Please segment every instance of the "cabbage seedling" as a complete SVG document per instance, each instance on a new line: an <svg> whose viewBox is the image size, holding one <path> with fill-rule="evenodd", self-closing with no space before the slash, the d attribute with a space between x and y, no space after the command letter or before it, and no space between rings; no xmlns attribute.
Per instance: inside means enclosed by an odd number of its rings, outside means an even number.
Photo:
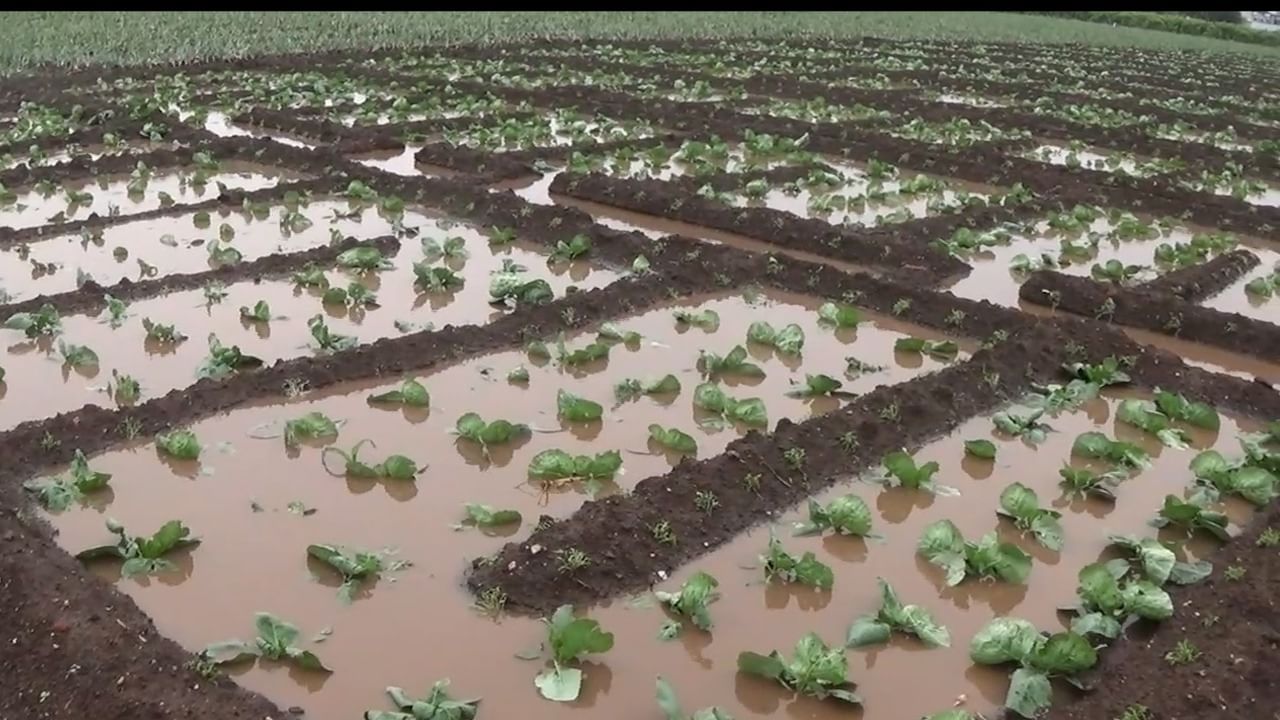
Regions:
<svg viewBox="0 0 1280 720"><path fill-rule="evenodd" d="M1172 599L1160 586L1146 579L1131 579L1122 586L1120 582L1130 571L1128 562L1122 559L1117 562L1094 563L1082 568L1078 575L1077 594L1080 604L1071 626L1072 631L1081 635L1096 635L1113 641L1132 617L1158 621L1167 619L1173 615Z"/></svg>
<svg viewBox="0 0 1280 720"><path fill-rule="evenodd" d="M1050 707L1052 699L1051 677L1061 677L1071 681L1077 674L1094 666L1097 661L1097 653L1085 638L1075 632L1062 632L1047 636L1041 633L1028 621L1010 617L997 617L974 637L970 646L970 657L975 663L989 665L1018 664L1018 669L1014 671L1004 705L1022 718L1038 718Z"/></svg>
<svg viewBox="0 0 1280 720"><path fill-rule="evenodd" d="M325 544L313 544L306 547L307 554L332 568L342 576L343 581L339 588L338 597L344 603L352 602L361 582L369 578L378 576L385 572L393 572L407 567L409 563L405 561L393 561L388 559L387 554L360 550Z"/></svg>
<svg viewBox="0 0 1280 720"><path fill-rule="evenodd" d="M679 381L673 374L668 374L657 380L645 381L629 378L615 384L614 389L615 399L619 404L636 398L642 395L651 395L678 394L682 388Z"/></svg>
<svg viewBox="0 0 1280 720"><path fill-rule="evenodd" d="M871 512L865 502L857 495L851 493L833 500L825 507L815 500L810 500L808 504L809 520L795 524L793 534L798 536L818 534L832 528L837 534L864 537L871 535Z"/></svg>
<svg viewBox="0 0 1280 720"><path fill-rule="evenodd" d="M194 460L198 458L202 448L198 439L192 431L185 429L179 429L166 433L162 433L156 437L156 444L159 451L171 457L182 460Z"/></svg>
<svg viewBox="0 0 1280 720"><path fill-rule="evenodd" d="M622 461L620 453L616 451L605 451L594 456L584 455L575 456L561 450L552 449L540 452L531 460L528 471L531 477L547 480L611 480L621 467Z"/></svg>
<svg viewBox="0 0 1280 720"><path fill-rule="evenodd" d="M804 343L804 332L797 324L789 324L780 330L774 329L769 323L762 321L755 321L748 327L747 340L769 346L781 353L791 355L798 355L802 350Z"/></svg>
<svg viewBox="0 0 1280 720"><path fill-rule="evenodd" d="M228 664L261 657L273 660L291 662L303 669L328 673L332 671L324 665L313 652L299 648L294 644L301 633L297 627L269 613L261 612L255 615L255 625L258 635L253 642L234 640L211 644L201 652L202 659L215 664Z"/></svg>
<svg viewBox="0 0 1280 720"><path fill-rule="evenodd" d="M1025 533L1031 533L1040 544L1050 550L1061 550L1063 540L1060 522L1061 512L1040 507L1035 491L1016 481L1004 489L1000 497L1000 507L996 510L996 514L1012 521L1017 528Z"/></svg>
<svg viewBox="0 0 1280 720"><path fill-rule="evenodd" d="M557 396L557 406L559 418L569 422L588 422L601 419L603 412L603 408L600 404L577 396L564 390L559 390Z"/></svg>
<svg viewBox="0 0 1280 720"><path fill-rule="evenodd" d="M717 354L706 351L700 351L698 367L703 374L709 378L714 378L729 374L747 377L762 377L766 374L760 366L747 360L748 354L746 349L741 345L737 345L726 355L722 357Z"/></svg>
<svg viewBox="0 0 1280 720"><path fill-rule="evenodd" d="M1188 449L1190 439L1186 432L1171 425L1170 418L1157 409L1156 405L1150 401L1135 399L1126 399L1121 402L1116 412L1117 420L1132 425L1156 436L1165 446L1176 449Z"/></svg>
<svg viewBox="0 0 1280 720"><path fill-rule="evenodd" d="M97 367L99 363L98 355L90 348L86 346L66 343L60 340L58 344L60 354L65 365L75 369Z"/></svg>
<svg viewBox="0 0 1280 720"><path fill-rule="evenodd" d="M941 520L926 527L918 543L917 550L927 561L945 570L947 586L959 585L968 575L998 578L1007 582L1021 584L1025 583L1031 571L1032 560L1030 556L1012 543L999 541L995 533L988 533L975 543L966 541L951 520Z"/></svg>
<svg viewBox="0 0 1280 720"><path fill-rule="evenodd" d="M1108 539L1110 546L1122 548L1133 555L1130 565L1138 568L1146 579L1159 586L1163 586L1169 582L1180 585L1192 584L1205 579L1212 573L1213 564L1207 561L1198 561L1190 563L1177 561L1173 550L1155 538L1138 538L1134 536L1110 535Z"/></svg>
<svg viewBox="0 0 1280 720"><path fill-rule="evenodd" d="M394 267L392 263L383 257L380 250L376 247L370 246L359 246L345 251L338 255L335 261L338 266L363 272L390 269Z"/></svg>
<svg viewBox="0 0 1280 720"><path fill-rule="evenodd" d="M186 335L176 330L175 326L171 324L164 324L156 323L147 318L143 318L142 324L146 332L146 338L157 343L168 344L173 344L181 342L188 338Z"/></svg>
<svg viewBox="0 0 1280 720"><path fill-rule="evenodd" d="M487 455L489 447L506 444L531 432L526 424L515 424L505 420L497 420L487 423L477 413L466 413L457 420L455 428L452 432L460 437L481 445Z"/></svg>
<svg viewBox="0 0 1280 720"><path fill-rule="evenodd" d="M322 314L317 314L308 321L308 329L319 350L323 352L334 352L349 349L355 346L358 342L356 337L333 333L327 325Z"/></svg>
<svg viewBox="0 0 1280 720"><path fill-rule="evenodd" d="M672 312L678 327L687 325L701 328L707 332L714 332L719 328L720 318L717 312L709 309L696 312L689 310L679 309Z"/></svg>
<svg viewBox="0 0 1280 720"><path fill-rule="evenodd" d="M92 471L83 452L77 449L74 454L68 473L55 479L31 480L24 483L24 489L34 493L42 506L53 512L59 512L84 499L88 494L107 488L112 474Z"/></svg>
<svg viewBox="0 0 1280 720"><path fill-rule="evenodd" d="M1063 365L1063 369L1071 376L1102 387L1117 384L1125 384L1130 382L1130 376L1126 373L1119 369L1121 363L1114 357L1108 357L1101 363L1092 365L1085 363L1073 363Z"/></svg>
<svg viewBox="0 0 1280 720"><path fill-rule="evenodd" d="M676 428L665 428L657 424L651 424L648 429L650 439L668 450L679 453L697 456L697 444L695 439L690 435Z"/></svg>
<svg viewBox="0 0 1280 720"><path fill-rule="evenodd" d="M54 305L45 303L37 311L29 313L16 313L10 316L4 323L4 328L20 330L29 338L34 338L44 335L52 335L61 331L60 317Z"/></svg>
<svg viewBox="0 0 1280 720"><path fill-rule="evenodd" d="M943 361L949 361L955 358L959 351L959 347L954 341L935 341L911 337L897 339L894 346L895 351L924 354Z"/></svg>
<svg viewBox="0 0 1280 720"><path fill-rule="evenodd" d="M1198 530L1202 530L1225 542L1231 538L1227 529L1228 519L1225 514L1207 509L1204 505L1209 501L1200 493L1195 493L1187 500L1183 500L1171 494L1165 497L1164 503L1157 516L1151 522L1152 526L1162 528L1170 525L1185 528L1188 536Z"/></svg>
<svg viewBox="0 0 1280 720"><path fill-rule="evenodd" d="M851 305L839 304L832 302L828 302L821 305L818 310L820 323L837 328L845 328L856 327L862 320L861 315L857 308Z"/></svg>
<svg viewBox="0 0 1280 720"><path fill-rule="evenodd" d="M1079 435L1073 443L1072 453L1086 457L1102 459L1119 466L1134 469L1144 469L1150 465L1149 455L1142 448L1130 443L1111 440L1099 432L1091 431Z"/></svg>
<svg viewBox="0 0 1280 720"><path fill-rule="evenodd" d="M425 699L417 700L412 698L400 687L388 687L386 691L392 703L399 711L367 710L363 716L365 720L474 720L478 711L479 698L467 700L453 700L447 692L448 680L441 680L434 684Z"/></svg>
<svg viewBox="0 0 1280 720"><path fill-rule="evenodd" d="M409 379L404 381L399 389L369 396L367 402L371 404L397 404L409 407L427 408L431 401L426 387L415 379Z"/></svg>
<svg viewBox="0 0 1280 720"><path fill-rule="evenodd" d="M950 647L950 635L947 629L938 623L926 609L916 605L903 605L890 585L882 578L878 578L881 595L881 608L876 614L859 617L851 624L846 637L846 647L853 648L888 642L892 631L897 630L917 637L928 647Z"/></svg>
<svg viewBox="0 0 1280 720"><path fill-rule="evenodd" d="M590 238L582 234L575 234L568 242L560 240L549 254L548 264L557 261L570 261L578 259L586 255L591 250L591 243Z"/></svg>
<svg viewBox="0 0 1280 720"><path fill-rule="evenodd" d="M360 478L381 478L411 481L426 468L419 468L413 460L403 455L395 454L388 456L383 462L371 465L359 460L358 454L362 446L367 444L371 447L376 447L372 440L364 439L355 444L349 452L332 446L324 448L321 454L321 464L330 475ZM329 467L327 458L331 454L337 454L344 462L344 472L335 472Z"/></svg>
<svg viewBox="0 0 1280 720"><path fill-rule="evenodd" d="M776 650L766 656L751 652L741 652L738 657L738 668L740 672L773 680L792 691L820 699L831 698L851 704L860 704L861 700L853 691L855 686L848 678L848 662L843 648L829 648L816 633L809 633L800 639L796 645L793 659L788 661Z"/></svg>
<svg viewBox="0 0 1280 720"><path fill-rule="evenodd" d="M209 354L197 370L197 378L221 378L234 373L242 369L259 367L264 363L260 358L244 354L238 346L224 346L212 332L208 337Z"/></svg>
<svg viewBox="0 0 1280 720"><path fill-rule="evenodd" d="M813 552L806 552L798 559L786 552L779 540L771 534L767 547L766 554L761 557L766 581L778 579L788 583L800 583L824 590L830 590L834 582L834 574L830 567L818 560Z"/></svg>
<svg viewBox="0 0 1280 720"><path fill-rule="evenodd" d="M658 601L673 612L687 618L698 628L705 631L710 631L712 624L708 605L718 599L718 594L715 590L718 586L718 581L709 574L699 571L686 580L678 592L655 591L654 594Z"/></svg>
<svg viewBox="0 0 1280 720"><path fill-rule="evenodd" d="M432 267L423 262L415 262L412 267L416 277L415 284L426 292L437 293L448 292L462 287L465 283L465 278L447 267L439 266Z"/></svg>
<svg viewBox="0 0 1280 720"><path fill-rule="evenodd" d="M1064 466L1058 471L1062 479L1058 482L1064 491L1074 497L1083 497L1087 495L1093 495L1106 500L1114 501L1115 495L1113 490L1124 478L1124 473L1115 470L1100 474L1087 469Z"/></svg>
<svg viewBox="0 0 1280 720"><path fill-rule="evenodd" d="M536 676L534 683L544 698L558 702L570 702L579 698L582 682L582 672L579 668L566 667L569 663L576 662L586 655L606 652L612 648L614 643L614 635L601 630L598 622L592 619L575 617L571 605L563 605L557 609L549 620L544 620L547 630L553 668L545 671Z"/></svg>
<svg viewBox="0 0 1280 720"><path fill-rule="evenodd" d="M1210 450L1199 453L1191 462L1190 467L1195 476L1197 482L1210 500L1216 500L1219 494L1236 494L1258 507L1268 505L1280 492L1277 487L1280 482L1272 473L1263 468L1247 464L1247 460L1228 461L1217 451Z"/></svg>
<svg viewBox="0 0 1280 720"><path fill-rule="evenodd" d="M129 535L121 525L113 520L107 520L106 527L118 537L114 543L87 548L76 555L78 559L85 561L108 557L124 560L121 570L123 576L148 575L175 570L176 566L162 557L168 553L199 544L199 539L190 537L190 530L180 521L175 520L167 522L150 537Z"/></svg>
<svg viewBox="0 0 1280 720"><path fill-rule="evenodd" d="M763 401L758 398L751 398L739 400L728 396L717 384L708 382L698 385L695 389L693 403L695 407L715 414L717 418L701 421L701 424L724 426L732 422L741 422L747 426L768 427L767 412Z"/></svg>
<svg viewBox="0 0 1280 720"><path fill-rule="evenodd" d="M993 415L993 422L996 428L1014 437L1019 437L1029 444L1034 445L1045 441L1047 432L1052 431L1052 427L1040 420L1045 411L1041 409L1029 415L1022 415L1011 412L1001 412Z"/></svg>

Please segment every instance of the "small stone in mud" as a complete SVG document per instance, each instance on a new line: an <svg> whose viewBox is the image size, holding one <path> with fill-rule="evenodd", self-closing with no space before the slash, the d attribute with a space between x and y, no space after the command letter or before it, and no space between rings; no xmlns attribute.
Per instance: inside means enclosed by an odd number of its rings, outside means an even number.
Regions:
<svg viewBox="0 0 1280 720"><path fill-rule="evenodd" d="M68 620L61 618L54 621L51 626L51 630L56 633L64 633L70 630L71 625Z"/></svg>

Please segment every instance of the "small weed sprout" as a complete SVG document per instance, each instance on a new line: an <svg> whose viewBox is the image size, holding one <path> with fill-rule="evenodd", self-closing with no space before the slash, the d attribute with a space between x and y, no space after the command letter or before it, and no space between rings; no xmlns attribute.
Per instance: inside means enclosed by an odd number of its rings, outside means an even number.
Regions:
<svg viewBox="0 0 1280 720"><path fill-rule="evenodd" d="M695 495L694 503L696 508L705 514L711 514L719 505L719 500L713 491L698 491Z"/></svg>
<svg viewBox="0 0 1280 720"><path fill-rule="evenodd" d="M47 451L51 451L59 447L61 443L59 439L54 436L47 430L40 441L40 447Z"/></svg>
<svg viewBox="0 0 1280 720"><path fill-rule="evenodd" d="M1122 714L1118 716L1115 720L1151 720L1152 716L1148 707L1140 704L1131 704L1125 708Z"/></svg>
<svg viewBox="0 0 1280 720"><path fill-rule="evenodd" d="M212 681L221 676L221 672L216 663L199 655L197 655L187 662L184 667L204 679Z"/></svg>
<svg viewBox="0 0 1280 720"><path fill-rule="evenodd" d="M1052 290L1045 290L1044 293L1050 304L1051 309L1056 310L1060 304L1061 300L1061 295L1060 291Z"/></svg>
<svg viewBox="0 0 1280 720"><path fill-rule="evenodd" d="M1075 360L1084 357L1086 351L1083 345L1073 341L1069 341L1064 345L1064 350L1068 358Z"/></svg>
<svg viewBox="0 0 1280 720"><path fill-rule="evenodd" d="M1111 319L1115 314L1116 306L1113 298L1109 297L1094 311L1094 318L1100 320L1105 319Z"/></svg>
<svg viewBox="0 0 1280 720"><path fill-rule="evenodd" d="M1229 565L1224 571L1224 577L1230 581L1238 581L1243 579L1247 573L1247 569L1239 565Z"/></svg>
<svg viewBox="0 0 1280 720"><path fill-rule="evenodd" d="M1186 639L1181 639L1172 650L1166 653L1164 658L1167 663L1172 666L1179 666L1189 664L1199 659L1201 655L1201 651L1190 641Z"/></svg>
<svg viewBox="0 0 1280 720"><path fill-rule="evenodd" d="M967 316L965 312L958 309L953 309L945 318L944 323L949 326L957 327L964 323Z"/></svg>
<svg viewBox="0 0 1280 720"><path fill-rule="evenodd" d="M851 454L855 453L859 445L859 441L857 435L852 431L847 431L840 436L838 440L839 447L847 454Z"/></svg>
<svg viewBox="0 0 1280 720"><path fill-rule="evenodd" d="M882 407L878 414L881 419L893 422L897 422L900 416L900 408L896 402L892 402Z"/></svg>
<svg viewBox="0 0 1280 720"><path fill-rule="evenodd" d="M675 533L669 521L664 520L654 523L650 528L650 531L654 539L661 544L668 545L676 545L678 540Z"/></svg>
<svg viewBox="0 0 1280 720"><path fill-rule="evenodd" d="M742 482L745 489L747 489L749 492L758 493L762 482L762 475L759 473L747 473L743 478Z"/></svg>
<svg viewBox="0 0 1280 720"><path fill-rule="evenodd" d="M983 372L982 377L984 383L994 392L999 388L1001 378L999 373L993 370L988 370Z"/></svg>
<svg viewBox="0 0 1280 720"><path fill-rule="evenodd" d="M293 399L300 397L308 391L309 387L309 382L305 378L297 377L293 377L285 380L282 385L282 393L286 398Z"/></svg>
<svg viewBox="0 0 1280 720"><path fill-rule="evenodd" d="M771 255L767 257L765 273L769 275L776 275L781 273L783 269L781 263L776 256Z"/></svg>
<svg viewBox="0 0 1280 720"><path fill-rule="evenodd" d="M891 313L895 316L899 316L905 313L911 306L911 299L903 298L896 301L891 308Z"/></svg>
<svg viewBox="0 0 1280 720"><path fill-rule="evenodd" d="M120 426L121 434L128 440L135 440L141 433L142 425L140 420L132 416L124 418Z"/></svg>
<svg viewBox="0 0 1280 720"><path fill-rule="evenodd" d="M576 325L579 319L577 312L574 307L565 307L560 314L561 318L565 325L570 326Z"/></svg>
<svg viewBox="0 0 1280 720"><path fill-rule="evenodd" d="M1280 529L1272 527L1268 527L1261 533L1255 543L1257 547L1264 547L1268 548L1280 545Z"/></svg>
<svg viewBox="0 0 1280 720"><path fill-rule="evenodd" d="M713 279L716 285L720 287L730 287L733 283L732 278L728 275L722 272L718 272L713 275Z"/></svg>
<svg viewBox="0 0 1280 720"><path fill-rule="evenodd" d="M783 451L783 457L788 466L796 470L800 470L804 465L806 457L806 451L802 448L796 447L792 447Z"/></svg>
<svg viewBox="0 0 1280 720"><path fill-rule="evenodd" d="M1220 616L1214 614L1212 615L1206 615L1202 620L1202 625L1207 628L1212 627L1217 624L1220 620Z"/></svg>
<svg viewBox="0 0 1280 720"><path fill-rule="evenodd" d="M1172 334L1176 335L1180 332L1182 325L1182 317L1181 313L1175 313L1167 319L1163 326L1164 330Z"/></svg>
<svg viewBox="0 0 1280 720"><path fill-rule="evenodd" d="M508 600L508 595L501 587L495 586L491 586L482 591L479 595L475 603L475 608L483 614L492 617L498 616L503 610Z"/></svg>
<svg viewBox="0 0 1280 720"><path fill-rule="evenodd" d="M558 563L558 572L563 573L572 573L591 565L591 559L589 555L583 551L577 548L568 548L566 549L559 549L555 553Z"/></svg>
<svg viewBox="0 0 1280 720"><path fill-rule="evenodd" d="M550 529L554 524L554 519L549 516L544 516L539 519L538 523L535 527L535 531L545 531Z"/></svg>

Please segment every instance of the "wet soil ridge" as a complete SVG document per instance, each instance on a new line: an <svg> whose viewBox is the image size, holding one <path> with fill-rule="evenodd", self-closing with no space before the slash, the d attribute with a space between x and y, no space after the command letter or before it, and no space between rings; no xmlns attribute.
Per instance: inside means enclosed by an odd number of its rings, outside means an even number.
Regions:
<svg viewBox="0 0 1280 720"><path fill-rule="evenodd" d="M76 290L52 295L41 295L22 301L0 306L0 318L7 318L16 313L33 312L47 304L53 306L62 315L99 312L106 307L106 295L125 301L133 301L179 291L201 288L213 282L228 284L246 280L258 280L284 276L307 266L330 267L341 253L356 247L366 246L377 248L385 256L393 255L400 250L401 241L391 235L371 238L347 237L336 244L294 253L276 253L253 260L194 273L177 274L137 281L126 279L107 287L90 280Z"/></svg>
<svg viewBox="0 0 1280 720"><path fill-rule="evenodd" d="M1108 322L1151 330L1176 337L1190 339L1270 362L1280 358L1280 326L1241 315L1199 306L1176 296L1139 287L1129 288L1049 271L1040 271L1032 274L1020 288L1019 295L1024 301Z"/></svg>
<svg viewBox="0 0 1280 720"><path fill-rule="evenodd" d="M1143 290L1174 295L1190 303L1197 303L1221 292L1242 278L1261 263L1259 258L1247 250L1241 249L1222 254L1206 262L1168 272L1140 286Z"/></svg>

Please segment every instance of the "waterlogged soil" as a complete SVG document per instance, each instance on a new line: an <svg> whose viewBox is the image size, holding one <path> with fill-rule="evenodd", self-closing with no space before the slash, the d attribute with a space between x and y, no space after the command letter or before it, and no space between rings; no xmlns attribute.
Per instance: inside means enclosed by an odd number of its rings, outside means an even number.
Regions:
<svg viewBox="0 0 1280 720"><path fill-rule="evenodd" d="M1104 218L1092 224L1089 232L1102 235L1095 246L1090 247L1089 233L1065 232L1053 229L1045 222L1036 223L1029 232L1012 229L1009 243L984 248L963 258L973 269L947 289L958 296L1026 309L1027 305L1019 301L1019 288L1026 276L1010 267L1016 256L1024 255L1034 261L1040 261L1046 255L1058 262L1057 272L1089 278L1093 266L1116 260L1127 266L1140 266L1141 270L1131 282L1144 282L1164 274L1174 268L1155 262L1155 251L1162 244L1189 243L1194 235L1205 230L1178 226L1169 229L1150 239L1120 239L1110 234L1115 225ZM1267 267L1280 260L1280 253L1267 240L1244 236L1238 238L1238 247L1256 253ZM1081 252L1065 253L1068 246L1078 248Z"/></svg>
<svg viewBox="0 0 1280 720"><path fill-rule="evenodd" d="M264 138L294 147L313 148L317 146L315 142L299 137L292 136L286 133L234 123L225 113L214 111L208 113L203 126L205 130L221 137L245 137Z"/></svg>
<svg viewBox="0 0 1280 720"><path fill-rule="evenodd" d="M82 272L101 285L108 286L126 278L138 280L153 276L144 272L142 263L155 268L154 277L200 272L219 266L208 252L212 244L237 249L245 263L273 253L298 252L331 243L335 231L342 237L370 238L393 234L392 222L370 209L351 218L352 205L345 200L318 199L296 210L311 223L296 231L281 227L280 220L288 208L276 205L268 218L258 219L244 211L227 209L206 213L209 225L201 227L195 214L159 217L107 226L93 233L64 235L30 242L0 251L0 285L14 300L75 290ZM409 210L402 221L410 227L429 221L423 216ZM223 241L223 233L232 233L229 241Z"/></svg>
<svg viewBox="0 0 1280 720"><path fill-rule="evenodd" d="M1203 306L1226 312L1236 313L1248 317L1267 322L1277 322L1280 317L1280 289L1273 291L1273 295L1252 294L1244 290L1247 284L1259 278L1274 278L1280 271L1280 253L1256 253L1264 260L1261 264L1235 283L1216 295L1202 302Z"/></svg>
<svg viewBox="0 0 1280 720"><path fill-rule="evenodd" d="M795 249L782 247L734 233L648 214L631 211L612 206L550 192L550 185L556 176L555 172L530 180L493 185L496 191L509 190L529 203L544 205L555 205L579 209L590 215L596 223L619 230L640 232L654 239L672 235L694 238L714 244L728 246L754 253L785 255L795 259L835 268L848 272L876 272L863 266Z"/></svg>
<svg viewBox="0 0 1280 720"><path fill-rule="evenodd" d="M406 242L399 253L391 258L393 269L360 274L339 268L324 273L329 286L346 288L354 282L377 294L377 306L359 307L322 302L323 289L298 287L287 278L236 283L225 287L226 297L211 303L203 290L185 291L132 303L118 328L110 324L105 313L98 316L77 315L62 318L62 334L32 341L16 330L1 330L5 352L0 362L7 372L0 386L0 429L87 405L116 406L107 389L114 370L140 381L143 401L192 384L208 354L207 337L212 333L226 346L235 346L269 364L282 359L321 352L310 334L308 320L320 314L332 333L356 338L361 344L433 327L483 325L506 314L508 307L489 303L489 277L508 261L524 266L526 277L547 279L556 297L561 297L572 287L583 290L609 285L619 274L581 262L548 264L546 253L520 243L494 248L478 230L455 224L446 230L427 217L406 212L405 222L420 228L422 238L464 237L469 257L444 262L466 279L462 287L448 292L426 292L416 286L412 263L423 260L423 251L417 244ZM87 346L98 353L98 366L77 370L63 364L58 341ZM143 319L172 326L189 337L180 343L162 343L147 339ZM262 323L241 318L241 307L252 308L261 300L269 304L272 320Z"/></svg>
<svg viewBox="0 0 1280 720"><path fill-rule="evenodd" d="M86 218L94 215L105 216L111 214L129 215L164 207L161 192L168 194L177 204L192 203L215 198L219 195L219 183L229 188L247 191L271 187L285 180L298 178L275 169L245 164L225 164L219 172L209 175L205 184L192 184L188 174L158 173L147 182L144 191L131 193L129 189L130 181L127 177L103 177L93 180L68 182L47 196L36 190L15 190L17 201L0 207L0 225L18 228L27 228ZM71 197L70 192L88 193L88 197Z"/></svg>
<svg viewBox="0 0 1280 720"><path fill-rule="evenodd" d="M454 581L466 559L493 553L519 526L490 531L459 527L465 502L521 510L525 526L547 510L523 483L526 459L547 445L587 450L575 431L535 435L509 452L484 453L447 433L456 416L466 411L553 425L554 388L574 382L553 368L532 368L529 388L512 388L501 376L513 353L468 363L420 379L433 391L430 411L370 408L365 394L395 387L369 384L286 403L256 405L193 426L206 448L199 462L162 461L148 443L94 457L93 469L114 473L115 489L109 505L99 502L52 517L61 545L70 552L104 541L106 516L140 532L180 517L204 542L176 558L177 572L148 580L121 580L114 564L95 564L92 571L131 595L167 635L193 651L219 640L249 635L254 612L269 610L301 626L304 640L332 632L312 649L336 672L326 677L266 663L231 670L238 682L321 720L340 720L381 706L384 685L418 688L423 678L450 677L457 693L485 697L484 711L498 717L560 718L567 708L538 699L531 680L543 664L512 657L537 647L544 629L533 619L508 617L494 623L471 608L472 599ZM875 539L789 536L796 512L781 518L775 529L790 552L812 551L836 571L835 589L830 594L762 582L758 558L768 538L763 528L746 534L681 572L662 587L673 591L695 569L717 577L722 598L711 607L717 628L710 634L687 627L676 642L654 639L666 616L650 599L619 600L589 613L617 637L614 651L587 664L583 697L571 707L585 717L629 717L652 704L654 675L671 678L687 706L719 705L742 717L842 717L850 710L788 695L775 685L734 673L738 651L784 649L809 630L838 645L852 619L877 609L876 576L890 581L906 601L925 605L952 633L952 647L929 650L901 636L882 648L849 651L850 673L866 703L861 718L895 720L960 705L986 713L1001 703L1008 673L970 666L966 642L993 615L1016 615L1049 630L1060 626L1054 608L1071 600L1079 568L1100 558L1107 533L1153 534L1146 525L1164 494L1182 486L1193 451L1173 451L1113 418L1116 399L1098 400L1052 421L1056 431L1038 449L993 432L989 419L976 418L915 456L940 462L939 482L959 490L959 496L932 496L853 480L819 500L854 491L873 508ZM915 541L928 523L948 517L970 538L995 530L1036 558L1026 587L973 582L945 590L939 570L914 556ZM378 441L361 456L373 460L401 452L429 466L414 482L343 479L325 472L318 442L288 452L279 438L253 438L281 421L315 409L345 421L337 448L368 436ZM1095 428L1152 452L1153 466L1122 484L1115 504L1059 498L1057 469L1062 463L1104 469L1069 455L1075 435ZM994 515L1000 491L1015 479L1039 491L1042 502L1062 511L1066 546L1061 554L1040 549ZM413 566L362 585L352 605L337 599L338 576L305 555L310 542L389 550ZM646 399L609 413L592 447L643 445L634 430L687 414L688 385L672 406ZM1195 432L1195 449L1214 447L1234 453L1238 425L1228 419L1217 436ZM664 471L665 458L624 453L625 479ZM963 440L988 437L999 447L995 462L965 457ZM1197 540L1186 545L1187 558L1211 552L1212 542ZM1247 520L1249 509L1231 502L1228 508L1235 523ZM467 653L441 653L440 647L469 647ZM644 315L627 324L645 328ZM917 684L924 667L931 682ZM232 585L255 590L225 593ZM569 509L555 499L550 511ZM715 436L698 435L706 448Z"/></svg>

